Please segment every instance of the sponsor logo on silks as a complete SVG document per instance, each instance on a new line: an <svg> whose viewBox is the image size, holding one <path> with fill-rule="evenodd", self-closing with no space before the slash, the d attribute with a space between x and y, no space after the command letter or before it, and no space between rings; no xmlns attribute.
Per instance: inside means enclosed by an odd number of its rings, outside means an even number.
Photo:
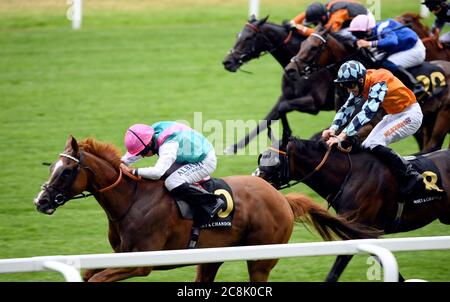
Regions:
<svg viewBox="0 0 450 302"><path fill-rule="evenodd" d="M443 190L442 189L438 187L437 182L438 179L437 174L431 171L424 171L422 174L424 183L426 188L426 190L430 191L435 190L433 191L443 192Z"/></svg>
<svg viewBox="0 0 450 302"><path fill-rule="evenodd" d="M392 134L399 129L411 123L411 119L408 117L404 119L404 120L397 124L392 127L385 132L384 135L386 137L390 136Z"/></svg>

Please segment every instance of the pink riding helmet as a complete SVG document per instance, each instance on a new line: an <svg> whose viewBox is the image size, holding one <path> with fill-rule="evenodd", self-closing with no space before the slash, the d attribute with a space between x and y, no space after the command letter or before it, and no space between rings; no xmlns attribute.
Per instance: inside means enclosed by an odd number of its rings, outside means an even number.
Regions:
<svg viewBox="0 0 450 302"><path fill-rule="evenodd" d="M366 31L375 27L376 26L376 22L374 17L370 14L371 15L366 15L362 14L357 16L352 20L348 29L350 31Z"/></svg>
<svg viewBox="0 0 450 302"><path fill-rule="evenodd" d="M139 153L150 143L152 138L154 134L154 129L150 126L143 124L134 124L127 130L125 136L124 141L127 152L125 155L126 158L137 155Z"/></svg>

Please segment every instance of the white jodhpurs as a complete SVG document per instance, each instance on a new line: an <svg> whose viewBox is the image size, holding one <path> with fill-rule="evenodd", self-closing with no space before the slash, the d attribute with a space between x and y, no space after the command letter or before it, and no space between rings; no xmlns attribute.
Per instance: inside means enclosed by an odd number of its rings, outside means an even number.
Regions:
<svg viewBox="0 0 450 302"><path fill-rule="evenodd" d="M396 65L406 68L414 67L423 63L425 59L426 55L426 51L425 47L420 39L419 39L413 48L390 55L387 59Z"/></svg>
<svg viewBox="0 0 450 302"><path fill-rule="evenodd" d="M363 147L372 149L378 145L386 146L414 134L420 127L422 122L423 116L419 103L414 103L398 114L386 114L383 118L373 129L367 138L363 141L362 145Z"/></svg>
<svg viewBox="0 0 450 302"><path fill-rule="evenodd" d="M166 178L165 183L166 188L170 191L186 182L191 184L199 181L206 177L210 176L216 168L217 164L217 159L213 148L207 155L203 161L195 163L191 163L183 165Z"/></svg>

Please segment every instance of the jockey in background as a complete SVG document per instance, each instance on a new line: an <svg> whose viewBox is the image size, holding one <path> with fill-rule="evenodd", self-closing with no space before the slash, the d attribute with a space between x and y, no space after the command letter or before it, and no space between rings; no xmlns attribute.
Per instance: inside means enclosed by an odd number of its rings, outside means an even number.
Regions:
<svg viewBox="0 0 450 302"><path fill-rule="evenodd" d="M397 76L406 86L411 87L416 95L422 95L424 91L423 86L405 69L419 65L424 62L426 55L426 50L421 40L414 31L400 23L392 19L383 20L375 23L365 15L359 15L352 20L348 29L357 40L357 47L370 48L387 53L388 57L381 62L381 66L389 70Z"/></svg>
<svg viewBox="0 0 450 302"><path fill-rule="evenodd" d="M359 14L365 14L375 21L375 19L370 11L361 4L352 0L334 0L324 4L315 2L307 7L306 12L302 12L290 21L291 26L296 28L300 34L307 36L314 32L314 29L307 27L313 25L321 25L326 27L330 27L331 32L337 32L349 26L351 20Z"/></svg>
<svg viewBox="0 0 450 302"><path fill-rule="evenodd" d="M443 28L445 24L450 22L450 11L447 4L446 0L425 0L422 4L426 6L436 17L435 21L432 27L431 31L435 38L435 39L448 46L450 45L450 32L448 32L439 39L439 35Z"/></svg>
<svg viewBox="0 0 450 302"><path fill-rule="evenodd" d="M355 136L360 128L370 121L376 114L381 106L387 113L379 123L374 127L362 144L362 148L366 148L388 166L399 181L399 191L402 197L410 197L417 185L423 185L423 177L413 168L411 164L386 146L414 134L421 126L423 115L420 107L412 91L405 86L402 82L386 69L366 69L360 62L352 60L345 63L340 67L335 83L346 89L349 94L349 98L336 114L330 128L323 131L322 137L330 147L333 144ZM335 136L336 131L342 126L346 124L360 102L364 102L362 108L347 125L338 136Z"/></svg>
<svg viewBox="0 0 450 302"><path fill-rule="evenodd" d="M138 124L133 125L126 131L124 140L127 152L122 158L121 168L125 169L137 176L155 180L160 179L169 169L174 163L178 163L180 167L169 175L165 181L166 188L177 197L193 205L209 202L214 202L214 208L210 216L212 217L227 203L214 194L208 192L193 184L211 175L216 168L217 161L214 148L208 140L201 134L183 124L170 121L162 121L152 125ZM131 169L127 166L136 162L145 157L149 157L157 153L159 158L153 167Z"/></svg>

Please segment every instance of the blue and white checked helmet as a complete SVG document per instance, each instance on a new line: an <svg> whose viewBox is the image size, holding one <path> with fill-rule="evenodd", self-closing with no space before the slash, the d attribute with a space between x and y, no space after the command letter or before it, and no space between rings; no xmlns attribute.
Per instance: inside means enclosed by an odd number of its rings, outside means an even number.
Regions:
<svg viewBox="0 0 450 302"><path fill-rule="evenodd" d="M353 60L349 61L348 61L341 65L340 70L339 68L337 79L333 82L337 83L348 82L355 82L362 78L364 79L366 75L366 69L360 62Z"/></svg>

